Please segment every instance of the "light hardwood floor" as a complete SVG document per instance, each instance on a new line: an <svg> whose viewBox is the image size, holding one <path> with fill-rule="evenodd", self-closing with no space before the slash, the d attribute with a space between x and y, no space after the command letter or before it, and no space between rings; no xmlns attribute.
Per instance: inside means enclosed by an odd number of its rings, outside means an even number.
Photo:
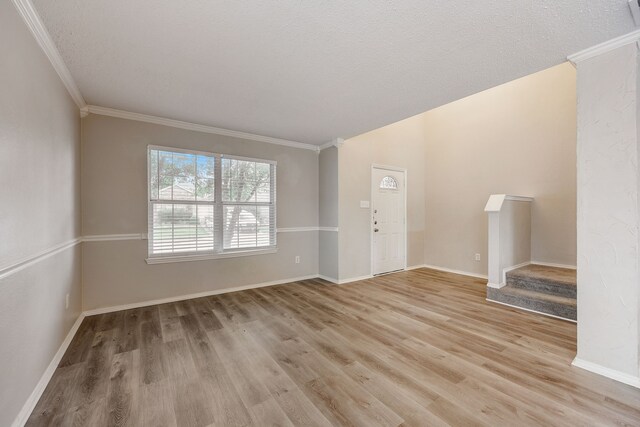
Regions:
<svg viewBox="0 0 640 427"><path fill-rule="evenodd" d="M333 425L388 426L408 425L565 426L588 425L640 425L640 391L570 366L575 350L575 324L524 312L486 302L484 282L468 277L420 269L338 286L318 279L101 315L86 318L29 420L28 425L127 425L138 426Z"/></svg>

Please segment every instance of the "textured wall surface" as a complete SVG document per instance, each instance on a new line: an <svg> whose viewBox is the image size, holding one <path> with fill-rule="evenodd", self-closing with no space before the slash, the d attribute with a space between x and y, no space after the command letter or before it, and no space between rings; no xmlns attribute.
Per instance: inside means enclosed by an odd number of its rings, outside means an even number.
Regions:
<svg viewBox="0 0 640 427"><path fill-rule="evenodd" d="M638 145L638 56L635 44L631 44L611 52L579 63L577 68L578 106L578 348L577 358L639 378L639 298L640 292L639 245L640 214L638 210L639 182Z"/></svg>
<svg viewBox="0 0 640 427"><path fill-rule="evenodd" d="M318 227L318 154L313 151L184 130L158 125L94 115L83 118L82 159L82 214L84 235L109 235L147 232L147 145L156 145L243 156L277 161L277 227ZM147 254L146 241L127 240L84 243L83 248L83 293L84 309L90 309L170 297L318 274L318 231L313 231L278 233L278 253L238 258L179 263L147 265L145 261ZM300 264L293 262L299 254Z"/></svg>
<svg viewBox="0 0 640 427"><path fill-rule="evenodd" d="M491 0L426 1L422 0L313 1L283 0L267 2L201 1L178 2L149 0L33 0L37 8L88 103L305 142L322 144L336 137L351 137L563 62L568 55L635 29L626 0L505 1Z"/></svg>
<svg viewBox="0 0 640 427"><path fill-rule="evenodd" d="M78 237L80 232L79 174L80 156L80 124L79 113L62 83L10 1L2 1L0 5L0 57L2 61L0 68L0 184L0 273L9 266ZM0 278L0 399L0 426L11 425L43 374L81 310L80 267L80 247L75 246ZM69 294L69 308L65 310L65 294Z"/></svg>

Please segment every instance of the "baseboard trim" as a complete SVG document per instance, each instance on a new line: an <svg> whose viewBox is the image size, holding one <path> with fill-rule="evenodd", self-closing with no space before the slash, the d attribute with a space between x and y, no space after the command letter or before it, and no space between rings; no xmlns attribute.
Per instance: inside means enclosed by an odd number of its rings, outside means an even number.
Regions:
<svg viewBox="0 0 640 427"><path fill-rule="evenodd" d="M504 282L497 284L489 282L487 282L487 287L493 288L496 289L500 289L507 285L506 284L505 282Z"/></svg>
<svg viewBox="0 0 640 427"><path fill-rule="evenodd" d="M539 261L531 261L530 264L534 264L543 266L561 268L571 269L575 270L578 268L574 265L570 265L554 263L551 263Z"/></svg>
<svg viewBox="0 0 640 427"><path fill-rule="evenodd" d="M498 304L520 310L538 314L549 317L569 322L573 323L577 323L577 321L569 319L538 311L530 309L517 306L499 301L494 300L487 298L484 299L489 302Z"/></svg>
<svg viewBox="0 0 640 427"><path fill-rule="evenodd" d="M247 285L213 290L159 299L149 300L133 303L94 309L88 310L83 313L86 316L90 316L131 309L144 307L198 298L258 288L272 286L310 279L318 278L318 274L292 278Z"/></svg>
<svg viewBox="0 0 640 427"><path fill-rule="evenodd" d="M572 361L572 365L577 367L617 381L640 389L640 377L633 376L610 368L605 367L595 363L586 361L577 357Z"/></svg>
<svg viewBox="0 0 640 427"><path fill-rule="evenodd" d="M374 276L369 275L345 279L338 279L326 276L320 275L319 275L315 277L325 280L334 284L340 285L354 282L364 280L370 279Z"/></svg>
<svg viewBox="0 0 640 427"><path fill-rule="evenodd" d="M369 275L364 275L366 276L352 277L354 278L343 279L339 280L340 285L341 284L345 284L359 281L366 280L373 278L375 276Z"/></svg>
<svg viewBox="0 0 640 427"><path fill-rule="evenodd" d="M445 272L450 273L468 276L483 279L488 279L488 276L470 272L442 267L431 265L425 264L415 268L426 268Z"/></svg>
<svg viewBox="0 0 640 427"><path fill-rule="evenodd" d="M25 425L52 377L60 362L81 324L86 314L81 313L69 331L55 355L38 382L33 391L25 403L12 425L14 427L21 427Z"/></svg>
<svg viewBox="0 0 640 427"><path fill-rule="evenodd" d="M506 285L506 273L532 264L532 262L531 261L527 261L522 263L508 267L503 269L502 274L502 286Z"/></svg>
<svg viewBox="0 0 640 427"><path fill-rule="evenodd" d="M318 275L317 277L324 280L334 284L339 284L339 280L335 278L323 275Z"/></svg>

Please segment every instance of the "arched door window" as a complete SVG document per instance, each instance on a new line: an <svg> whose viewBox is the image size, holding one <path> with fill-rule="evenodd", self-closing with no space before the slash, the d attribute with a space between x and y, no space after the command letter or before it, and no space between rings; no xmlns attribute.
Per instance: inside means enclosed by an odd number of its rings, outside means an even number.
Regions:
<svg viewBox="0 0 640 427"><path fill-rule="evenodd" d="M379 187L382 189L386 189L397 190L398 188L398 184L395 178L391 176L387 175L381 181Z"/></svg>

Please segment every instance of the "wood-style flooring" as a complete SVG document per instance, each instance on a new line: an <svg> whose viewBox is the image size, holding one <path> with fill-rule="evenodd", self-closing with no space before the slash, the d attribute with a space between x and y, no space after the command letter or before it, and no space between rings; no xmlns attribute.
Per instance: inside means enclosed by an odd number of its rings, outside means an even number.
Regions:
<svg viewBox="0 0 640 427"><path fill-rule="evenodd" d="M270 425L423 426L453 425L517 426L640 425L640 391L569 365L575 355L576 325L486 302L484 281L422 268L339 286L317 279L88 317L84 321L29 420L28 425L129 426L266 426Z"/></svg>

